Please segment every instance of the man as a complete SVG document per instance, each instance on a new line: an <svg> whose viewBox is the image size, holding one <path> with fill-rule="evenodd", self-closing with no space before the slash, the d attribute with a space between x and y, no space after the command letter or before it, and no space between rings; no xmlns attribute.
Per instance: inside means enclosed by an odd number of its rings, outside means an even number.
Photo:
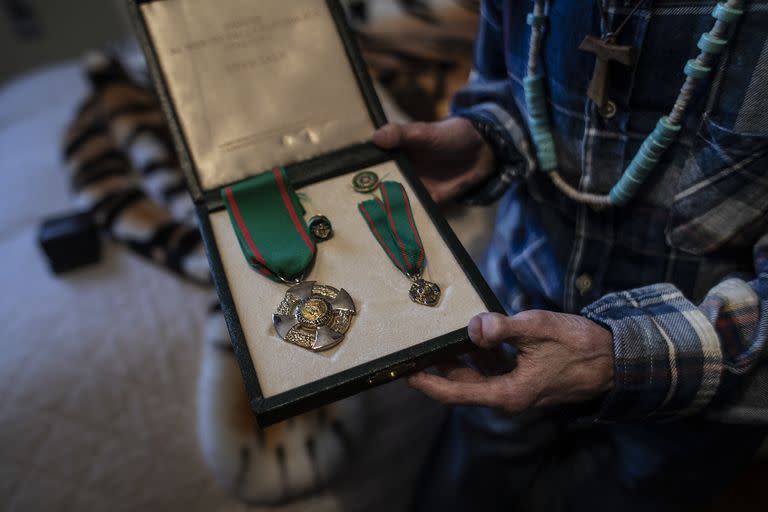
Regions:
<svg viewBox="0 0 768 512"><path fill-rule="evenodd" d="M686 60L696 57L698 36L713 27L713 1L585 0L548 1L537 63L545 78L547 115L553 128L559 172L567 186L560 186L539 168L524 91L532 29L525 21L534 1L482 1L474 70L467 86L454 100L453 117L437 123L385 126L373 138L384 148L400 148L411 158L435 201L490 202L503 194L493 241L483 264L485 275L510 315L482 314L469 321L469 334L478 348L467 365L445 366L439 375L422 373L409 378L411 386L454 408L439 438L415 503L422 510L656 510L704 502L723 491L763 440L768 422L768 367L765 347L768 319L768 42L768 3L747 1L739 21L731 23L727 50L713 62L713 72L692 91L680 133L627 205L602 207L586 204L561 191L569 186L591 194L606 194L618 180L660 117L670 112L683 83ZM589 35L630 57L624 62L595 61L595 53L578 49Z"/></svg>

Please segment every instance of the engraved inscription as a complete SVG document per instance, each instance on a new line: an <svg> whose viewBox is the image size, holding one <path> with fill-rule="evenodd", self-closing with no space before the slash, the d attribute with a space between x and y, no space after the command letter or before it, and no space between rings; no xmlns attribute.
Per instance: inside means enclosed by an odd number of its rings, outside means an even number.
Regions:
<svg viewBox="0 0 768 512"><path fill-rule="evenodd" d="M284 165L367 140L374 129L333 19L325 3L317 0L216 0L164 0L140 4L169 92L203 189L208 190L239 180L277 165Z"/></svg>

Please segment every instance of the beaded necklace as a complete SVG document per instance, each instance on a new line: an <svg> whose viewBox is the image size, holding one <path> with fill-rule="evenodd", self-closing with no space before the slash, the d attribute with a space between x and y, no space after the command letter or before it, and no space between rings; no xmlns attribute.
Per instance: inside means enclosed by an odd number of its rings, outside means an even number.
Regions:
<svg viewBox="0 0 768 512"><path fill-rule="evenodd" d="M528 108L531 137L534 143L539 170L547 172L554 184L567 196L575 201L599 207L624 205L632 199L648 177L665 151L676 139L681 129L681 123L696 87L712 70L713 62L726 46L728 29L743 13L742 0L729 0L716 4L712 14L716 21L712 29L702 34L697 45L700 51L697 57L688 61L684 69L686 79L669 114L660 118L652 132L648 135L621 177L607 195L594 194L580 191L566 182L559 173L554 139L549 120L549 115L544 86L544 76L537 73L543 35L543 27L546 20L546 0L535 0L533 10L527 17L527 22L531 27L531 33L527 71L524 81L525 102Z"/></svg>

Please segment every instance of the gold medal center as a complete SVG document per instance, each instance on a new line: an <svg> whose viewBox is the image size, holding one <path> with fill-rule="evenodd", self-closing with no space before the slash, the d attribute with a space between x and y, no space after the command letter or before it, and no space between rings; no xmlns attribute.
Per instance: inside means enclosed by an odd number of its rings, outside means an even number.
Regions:
<svg viewBox="0 0 768 512"><path fill-rule="evenodd" d="M324 300L317 298L310 298L300 305L300 315L303 320L309 323L314 323L319 322L327 316L329 312L329 304Z"/></svg>

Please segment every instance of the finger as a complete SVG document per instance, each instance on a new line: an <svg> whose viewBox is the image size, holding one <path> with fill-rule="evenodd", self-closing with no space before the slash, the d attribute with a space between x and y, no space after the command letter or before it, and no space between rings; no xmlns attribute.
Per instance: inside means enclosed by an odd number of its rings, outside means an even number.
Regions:
<svg viewBox="0 0 768 512"><path fill-rule="evenodd" d="M397 124L391 123L379 128L373 135L373 143L385 149L401 148L407 150L411 149L418 150L424 150L430 147L433 143L436 128L434 123L415 122L417 123Z"/></svg>
<svg viewBox="0 0 768 512"><path fill-rule="evenodd" d="M485 178L487 174L479 171L477 167L473 167L466 172L452 179L446 179L444 175L439 174L434 178L426 174L422 174L421 177L431 196L434 201L439 204L446 203L466 194L466 192L472 188Z"/></svg>
<svg viewBox="0 0 768 512"><path fill-rule="evenodd" d="M402 125L401 137L400 142L400 146L406 149L412 149L421 150L430 148L434 149L438 127L439 123L414 122Z"/></svg>
<svg viewBox="0 0 768 512"><path fill-rule="evenodd" d="M427 175L422 174L420 177L427 188L433 201L438 204L443 204L453 200L465 193L467 189L456 185L457 179L445 179L444 175L433 179Z"/></svg>
<svg viewBox="0 0 768 512"><path fill-rule="evenodd" d="M524 338L529 334L530 328L523 315L506 316L498 313L481 313L472 318L468 325L468 333L473 343L483 348L490 349L498 347L501 343L506 342L516 343L520 338Z"/></svg>
<svg viewBox="0 0 768 512"><path fill-rule="evenodd" d="M442 375L451 380L465 382L480 382L485 380L485 378L478 370L463 365L452 363L444 363L437 366Z"/></svg>
<svg viewBox="0 0 768 512"><path fill-rule="evenodd" d="M510 353L504 350L504 345L491 349L480 348L467 353L465 356L466 365L477 370L483 375L488 376L505 374L514 369L516 360L514 352Z"/></svg>
<svg viewBox="0 0 768 512"><path fill-rule="evenodd" d="M454 381L447 378L422 372L408 377L408 384L433 399L445 404L458 405L470 405L493 406L498 403L498 392L496 381L492 379L484 379L480 382L472 382Z"/></svg>
<svg viewBox="0 0 768 512"><path fill-rule="evenodd" d="M403 126L395 123L389 123L376 130L373 135L372 140L374 144L384 149L393 149L399 147L402 138Z"/></svg>

